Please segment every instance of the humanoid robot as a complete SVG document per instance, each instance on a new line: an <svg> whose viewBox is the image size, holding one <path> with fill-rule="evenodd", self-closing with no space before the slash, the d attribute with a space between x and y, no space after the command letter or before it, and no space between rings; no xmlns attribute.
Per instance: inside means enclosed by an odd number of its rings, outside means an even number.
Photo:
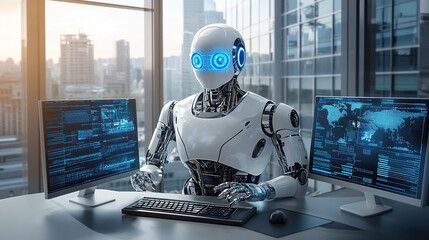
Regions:
<svg viewBox="0 0 429 240"><path fill-rule="evenodd" d="M167 162L167 145L175 140L181 161L189 171L191 176L184 184L182 192L186 194L201 195L218 195L218 198L226 198L231 205L244 200L258 201L305 195L307 183L307 167L308 161L304 145L299 132L299 116L293 108L283 103L277 104L254 93L241 90L236 79L245 65L246 57L245 43L237 30L226 24L213 24L204 27L196 33L191 48L190 58L196 78L205 90L201 93L196 94L177 102L169 102L162 109L159 120L146 154L146 163L139 172L131 176L132 185L137 191L154 190L162 179L164 166ZM258 184L259 177L268 163L274 151L282 170L282 175L269 181Z"/></svg>

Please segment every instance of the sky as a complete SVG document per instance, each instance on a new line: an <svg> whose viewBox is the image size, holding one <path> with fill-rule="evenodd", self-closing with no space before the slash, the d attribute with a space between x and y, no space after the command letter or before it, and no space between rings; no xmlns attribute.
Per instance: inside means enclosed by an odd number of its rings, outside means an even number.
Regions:
<svg viewBox="0 0 429 240"><path fill-rule="evenodd" d="M140 31L144 28L144 15L141 11L118 9L112 9L103 7L89 6L52 1L46 1L46 59L53 59L56 63L60 55L60 34L76 34L80 32L87 34L93 40L95 58L112 58L115 54L115 41L123 39L129 41L131 58L144 57L144 32ZM4 61L11 56L17 63L21 58L21 0L0 0L0 61ZM181 47L183 40L183 0L164 0L163 5L163 17L164 57L173 56L179 56L181 53ZM224 0L215 0L218 12L224 10ZM137 2L137 0L127 0L133 2ZM112 3L116 0L108 0Z"/></svg>

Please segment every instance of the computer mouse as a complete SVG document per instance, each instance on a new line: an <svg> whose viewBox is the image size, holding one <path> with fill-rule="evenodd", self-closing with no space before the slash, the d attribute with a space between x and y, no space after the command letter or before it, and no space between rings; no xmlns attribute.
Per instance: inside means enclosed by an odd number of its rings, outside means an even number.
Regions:
<svg viewBox="0 0 429 240"><path fill-rule="evenodd" d="M278 210L273 211L270 215L269 221L272 223L278 224L282 224L287 222L287 216L285 211L280 209L276 209Z"/></svg>

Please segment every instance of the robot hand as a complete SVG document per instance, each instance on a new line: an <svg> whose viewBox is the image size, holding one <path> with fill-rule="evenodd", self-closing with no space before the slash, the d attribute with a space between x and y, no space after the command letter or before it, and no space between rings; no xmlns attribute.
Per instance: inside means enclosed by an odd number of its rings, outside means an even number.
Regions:
<svg viewBox="0 0 429 240"><path fill-rule="evenodd" d="M248 201L261 201L267 199L273 199L275 192L273 187L267 183L258 185L250 183L225 182L215 187L214 193L222 191L218 196L218 199L226 198L231 206L241 201L247 200Z"/></svg>
<svg viewBox="0 0 429 240"><path fill-rule="evenodd" d="M141 170L141 171L136 172L134 175L130 176L131 183L133 187L136 191L142 191L151 190L151 191L155 190L156 186L161 182L163 175L162 170L156 166L154 165L145 165Z"/></svg>

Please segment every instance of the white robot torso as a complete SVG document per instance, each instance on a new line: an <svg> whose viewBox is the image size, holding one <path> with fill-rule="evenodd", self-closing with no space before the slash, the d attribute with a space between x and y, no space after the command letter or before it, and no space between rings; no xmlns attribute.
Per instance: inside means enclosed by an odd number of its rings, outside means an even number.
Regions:
<svg viewBox="0 0 429 240"><path fill-rule="evenodd" d="M176 103L173 110L174 127L176 136L177 147L181 161L187 166L186 162L193 160L205 160L220 163L233 168L256 176L262 173L270 159L270 155L274 152L270 137L263 132L261 120L264 109L269 100L250 92L248 92L243 98L241 102L229 113L225 116L214 118L204 118L195 116L192 112L192 107L197 95L194 95Z"/></svg>
<svg viewBox="0 0 429 240"><path fill-rule="evenodd" d="M137 190L153 189L162 180L164 164L168 163L167 159L169 142L175 141L181 161L189 170L191 176L184 184L183 193L188 194L217 195L228 200L232 204L242 200L257 201L304 195L307 183L307 167L308 161L304 145L299 132L299 115L293 108L285 104L276 104L256 94L242 90L238 85L237 77L245 65L247 53L245 43L240 33L235 29L225 24L210 24L196 33L190 51L190 61L197 79L204 89L203 93L197 94L180 101L167 103L161 111L158 124L151 139L146 155L146 163L142 170L134 175L132 179L133 187ZM259 176L265 169L274 152L283 174L266 182L259 183Z"/></svg>

